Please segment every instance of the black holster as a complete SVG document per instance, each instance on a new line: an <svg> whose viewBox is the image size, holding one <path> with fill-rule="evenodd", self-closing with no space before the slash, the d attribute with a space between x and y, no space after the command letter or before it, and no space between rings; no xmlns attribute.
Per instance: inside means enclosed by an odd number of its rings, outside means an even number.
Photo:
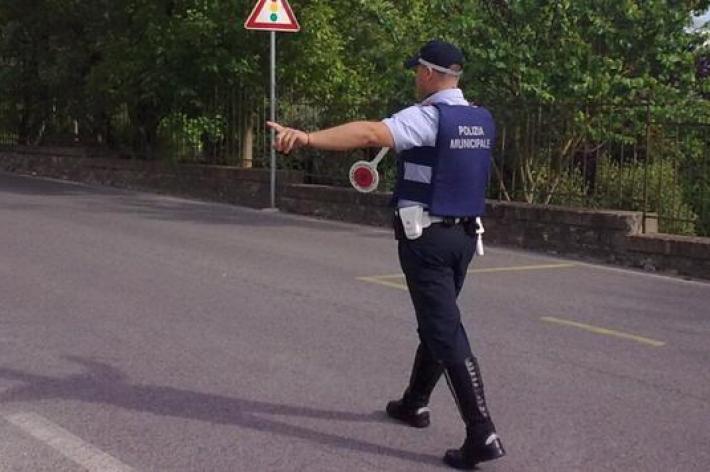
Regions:
<svg viewBox="0 0 710 472"><path fill-rule="evenodd" d="M399 241L405 239L406 237L401 219L396 212L393 216L392 223L394 231L394 236L395 240Z"/></svg>
<svg viewBox="0 0 710 472"><path fill-rule="evenodd" d="M465 233L473 238L477 237L479 226L475 218L466 218L462 223Z"/></svg>

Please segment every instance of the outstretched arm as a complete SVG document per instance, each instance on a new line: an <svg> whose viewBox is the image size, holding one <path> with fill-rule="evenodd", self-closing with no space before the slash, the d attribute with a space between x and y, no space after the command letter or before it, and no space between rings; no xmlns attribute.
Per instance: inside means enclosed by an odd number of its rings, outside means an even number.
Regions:
<svg viewBox="0 0 710 472"><path fill-rule="evenodd" d="M276 138L274 145L277 151L287 154L296 149L307 146L315 149L341 151L369 147L394 147L394 139L388 127L383 122L357 121L327 129L310 133L295 129L285 127L275 122L266 122L268 126L276 131Z"/></svg>

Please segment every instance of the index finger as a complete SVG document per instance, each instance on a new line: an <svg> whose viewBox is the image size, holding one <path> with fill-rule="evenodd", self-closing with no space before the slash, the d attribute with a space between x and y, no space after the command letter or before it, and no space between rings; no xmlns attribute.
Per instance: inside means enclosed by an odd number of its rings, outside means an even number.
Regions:
<svg viewBox="0 0 710 472"><path fill-rule="evenodd" d="M266 123L267 127L268 127L275 130L278 133L282 132L285 128L285 127L275 122L267 121Z"/></svg>

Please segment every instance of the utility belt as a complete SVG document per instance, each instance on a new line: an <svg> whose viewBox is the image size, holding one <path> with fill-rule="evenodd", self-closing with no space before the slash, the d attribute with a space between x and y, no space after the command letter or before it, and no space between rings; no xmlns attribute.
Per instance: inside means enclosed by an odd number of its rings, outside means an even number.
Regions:
<svg viewBox="0 0 710 472"><path fill-rule="evenodd" d="M470 236L477 239L477 245L476 250L478 255L484 255L482 236L485 231L480 217L456 217L431 215L420 206L410 206L396 210L394 220L395 239L400 240L404 239L413 240L418 239L422 235L424 230L434 225L441 225L444 227L454 227L460 224L466 233Z"/></svg>

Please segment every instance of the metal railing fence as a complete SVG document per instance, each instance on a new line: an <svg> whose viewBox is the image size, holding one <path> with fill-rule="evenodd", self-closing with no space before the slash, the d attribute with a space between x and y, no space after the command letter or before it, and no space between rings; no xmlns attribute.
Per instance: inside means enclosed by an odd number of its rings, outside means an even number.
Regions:
<svg viewBox="0 0 710 472"><path fill-rule="evenodd" d="M509 102L489 105L497 122L498 134L489 194L490 198L543 204L643 211L651 225L656 221L661 232L710 236L710 119L709 106L678 116L678 107L652 103L618 104ZM0 122L0 144L73 144L105 146L132 157L266 169L269 164L269 135L265 125L270 110L265 91L235 87L216 91L199 107L189 111L177 111L157 118L121 107L104 115L75 118L51 109L46 118L29 133ZM373 158L377 150L337 153L302 150L278 159L279 168L303 171L307 183L348 186L348 168L356 160ZM289 125L308 130L319 129L356 116L334 115L328 104L304 101L288 93L279 98L279 120ZM381 190L392 190L395 173L395 158L390 155L380 164Z"/></svg>
<svg viewBox="0 0 710 472"><path fill-rule="evenodd" d="M644 221L657 226L661 232L694 235L710 235L710 116L700 112L692 116L692 121L680 121L670 114L675 107L650 103L628 104L589 104L560 103L556 104L522 104L491 107L499 123L499 136L491 188L491 198L570 206L642 211L645 215Z"/></svg>

